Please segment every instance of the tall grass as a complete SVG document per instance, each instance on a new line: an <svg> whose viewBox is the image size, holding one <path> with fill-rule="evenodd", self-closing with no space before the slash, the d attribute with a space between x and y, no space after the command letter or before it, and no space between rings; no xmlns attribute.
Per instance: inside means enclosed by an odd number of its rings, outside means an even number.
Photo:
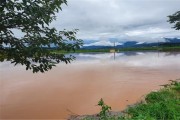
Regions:
<svg viewBox="0 0 180 120"><path fill-rule="evenodd" d="M128 117L121 117L122 120L130 119L135 120L135 119L139 120L180 120L180 82L174 81L172 81L171 84L167 85L165 85L165 87L157 92L152 92L145 97L145 102L143 103L141 103L133 107L128 108L126 112L126 115L128 115Z"/></svg>

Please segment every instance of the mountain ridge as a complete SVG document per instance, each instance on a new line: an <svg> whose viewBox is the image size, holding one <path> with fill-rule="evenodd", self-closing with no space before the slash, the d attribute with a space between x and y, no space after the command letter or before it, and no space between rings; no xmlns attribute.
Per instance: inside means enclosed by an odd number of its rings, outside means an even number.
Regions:
<svg viewBox="0 0 180 120"><path fill-rule="evenodd" d="M89 41L91 40L88 41L89 45L88 46L85 40L85 45L80 49L103 49L110 48L108 49L113 48L120 48L135 47L155 47L160 45L161 46L165 46L180 45L180 38L164 38L164 41L162 42L144 42L132 41L120 42L116 42L114 40L114 43L112 42L111 41L112 45L99 45L93 44L95 45L91 44L94 42L94 43L98 41L96 40L92 42ZM114 45L115 42L115 46Z"/></svg>

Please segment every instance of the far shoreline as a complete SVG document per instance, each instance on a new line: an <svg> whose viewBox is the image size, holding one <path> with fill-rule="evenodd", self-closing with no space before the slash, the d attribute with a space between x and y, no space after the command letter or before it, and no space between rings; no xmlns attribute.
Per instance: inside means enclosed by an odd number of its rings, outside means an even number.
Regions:
<svg viewBox="0 0 180 120"><path fill-rule="evenodd" d="M94 49L83 49L83 48L73 51L66 51L58 50L55 48L51 49L51 52L54 53L58 54L75 53L111 53L126 52L150 52L148 51L155 52L180 52L180 46L176 46L174 47L135 47L119 48L115 48L111 47L113 48L99 49L100 48Z"/></svg>

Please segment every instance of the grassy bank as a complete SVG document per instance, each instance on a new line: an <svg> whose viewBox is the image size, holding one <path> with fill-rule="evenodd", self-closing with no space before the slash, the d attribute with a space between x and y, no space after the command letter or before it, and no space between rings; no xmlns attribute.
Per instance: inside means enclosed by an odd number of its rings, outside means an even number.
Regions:
<svg viewBox="0 0 180 120"><path fill-rule="evenodd" d="M155 47L134 47L124 48L114 49L118 52L129 51L180 51L180 46L175 46L173 47L157 47L159 48ZM70 52L56 50L52 50L53 53L93 53L104 52L102 53L110 52L110 49L108 48L106 49L81 49L74 51L68 51Z"/></svg>
<svg viewBox="0 0 180 120"><path fill-rule="evenodd" d="M133 107L128 108L126 112L125 111L125 116L118 118L121 120L127 120L132 119L137 120L141 119L148 120L180 120L180 82L174 81L172 81L172 83L168 85L165 85L165 88L162 89L157 92L152 92L145 97L145 101L136 105Z"/></svg>
<svg viewBox="0 0 180 120"><path fill-rule="evenodd" d="M146 94L145 100L130 107L128 107L125 111L117 113L118 112L109 112L110 109L112 109L101 100L103 99L100 100L98 104L101 108L101 110L99 114L88 116L78 117L74 119L79 120L79 119L88 120L133 120L180 120L180 83L177 79L177 81L173 81L169 84L163 86L165 87L156 92L152 92L147 95Z"/></svg>
<svg viewBox="0 0 180 120"><path fill-rule="evenodd" d="M173 47L146 47L132 48L127 48L117 49L120 51L180 51L180 46L177 46Z"/></svg>

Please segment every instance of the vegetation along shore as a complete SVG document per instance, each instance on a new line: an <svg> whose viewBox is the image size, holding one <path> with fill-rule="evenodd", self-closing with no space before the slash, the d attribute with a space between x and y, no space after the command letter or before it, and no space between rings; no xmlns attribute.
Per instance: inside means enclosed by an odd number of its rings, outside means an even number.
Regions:
<svg viewBox="0 0 180 120"><path fill-rule="evenodd" d="M179 120L180 118L180 79L176 79L178 80L169 80L172 81L168 84L162 86L164 87L158 91L154 91L146 95L144 99L140 102L130 106L125 110L120 112L116 112L110 111L111 109L111 107L105 104L102 98L98 103L98 104L101 108L101 110L98 114L92 115L76 116L72 116L68 119L71 120L117 120Z"/></svg>
<svg viewBox="0 0 180 120"><path fill-rule="evenodd" d="M131 47L123 48L115 49L116 52L131 51L158 51L163 52L170 51L174 52L173 51L177 52L175 51L180 51L180 46L172 46L174 47L170 46L165 46L167 47L157 47L159 48L155 47ZM74 51L64 51L60 50L52 49L52 53L58 53L56 54L63 53L91 53L106 52L104 53L110 52L111 49L114 49L112 48L105 48L103 49L81 49Z"/></svg>

